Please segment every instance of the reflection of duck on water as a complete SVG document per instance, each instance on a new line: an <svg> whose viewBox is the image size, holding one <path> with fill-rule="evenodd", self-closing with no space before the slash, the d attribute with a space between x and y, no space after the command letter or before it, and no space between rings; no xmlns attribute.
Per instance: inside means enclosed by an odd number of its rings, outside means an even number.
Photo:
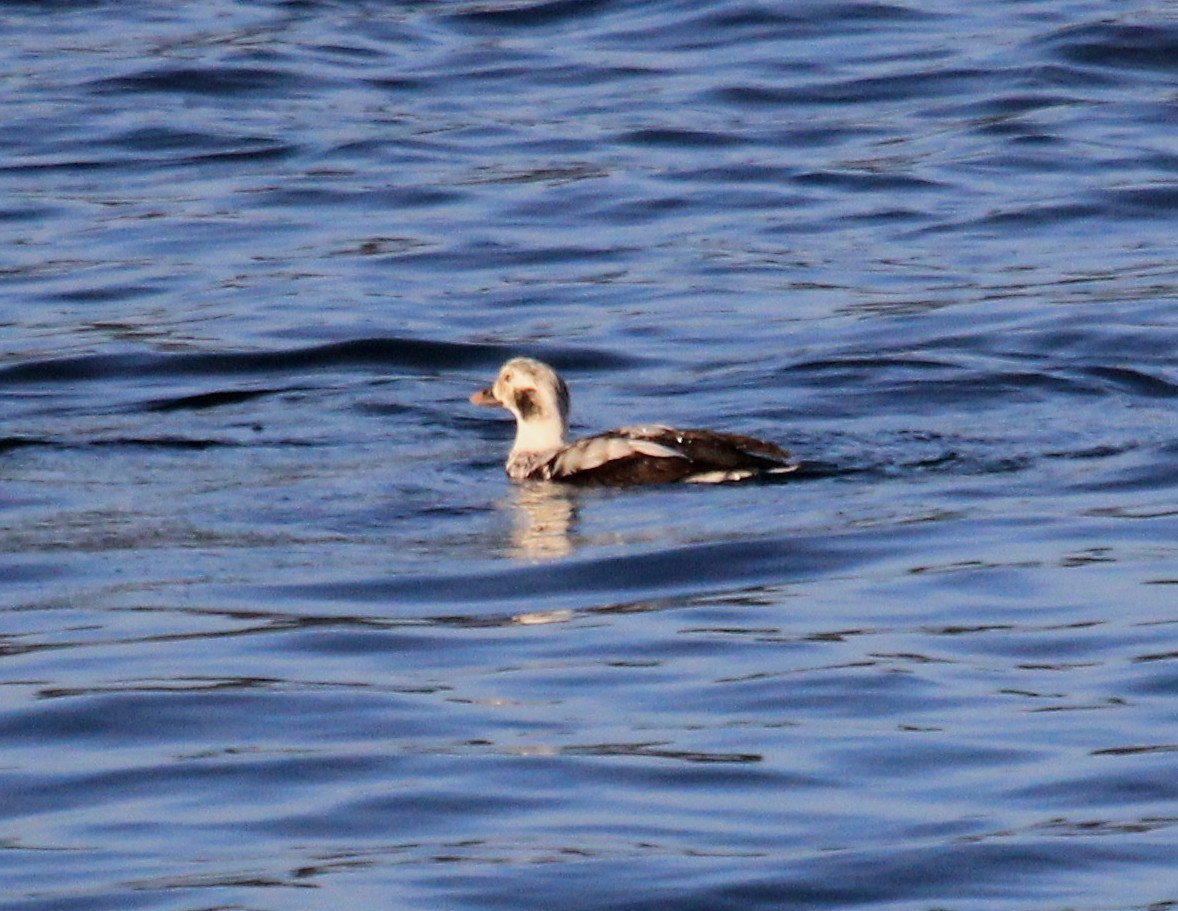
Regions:
<svg viewBox="0 0 1178 911"><path fill-rule="evenodd" d="M568 556L573 550L571 537L574 514L574 506L570 491L550 485L522 485L512 487L510 501L512 514L511 557L540 560Z"/></svg>
<svg viewBox="0 0 1178 911"><path fill-rule="evenodd" d="M508 476L520 480L548 480L579 484L624 485L681 481L700 482L725 482L792 472L799 466L777 445L745 436L698 429L679 430L659 425L644 425L613 430L565 444L570 395L564 382L550 366L529 358L515 358L504 364L492 385L471 395L471 403L488 406L500 405L516 418L516 437L505 466Z"/></svg>

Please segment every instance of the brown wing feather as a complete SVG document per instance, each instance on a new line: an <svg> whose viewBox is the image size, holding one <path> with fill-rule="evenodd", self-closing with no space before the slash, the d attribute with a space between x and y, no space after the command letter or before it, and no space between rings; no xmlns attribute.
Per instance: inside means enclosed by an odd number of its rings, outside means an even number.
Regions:
<svg viewBox="0 0 1178 911"><path fill-rule="evenodd" d="M747 436L700 429L678 429L662 427L630 428L630 433L682 452L694 465L694 471L745 469L766 470L792 464L789 453L775 444Z"/></svg>
<svg viewBox="0 0 1178 911"><path fill-rule="evenodd" d="M667 456L638 453L608 460L590 467L561 470L559 460L548 463L545 474L550 479L572 484L617 486L674 482L713 472L747 472L754 474L795 467L787 452L774 444L747 436L696 429L679 430L660 426L645 426L619 429L573 444L581 447L608 439L637 440L653 443L670 451Z"/></svg>
<svg viewBox="0 0 1178 911"><path fill-rule="evenodd" d="M678 458L663 458L639 455L613 459L598 466L551 478L564 483L591 486L623 486L647 484L671 483L682 480L696 471L689 460Z"/></svg>

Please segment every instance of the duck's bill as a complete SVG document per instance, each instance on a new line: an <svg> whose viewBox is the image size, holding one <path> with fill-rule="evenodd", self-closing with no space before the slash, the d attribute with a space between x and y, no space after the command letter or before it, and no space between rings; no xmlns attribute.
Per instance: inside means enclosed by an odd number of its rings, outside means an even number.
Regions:
<svg viewBox="0 0 1178 911"><path fill-rule="evenodd" d="M469 400L472 404L480 406L497 406L499 403L492 391L491 386L477 391L470 396Z"/></svg>

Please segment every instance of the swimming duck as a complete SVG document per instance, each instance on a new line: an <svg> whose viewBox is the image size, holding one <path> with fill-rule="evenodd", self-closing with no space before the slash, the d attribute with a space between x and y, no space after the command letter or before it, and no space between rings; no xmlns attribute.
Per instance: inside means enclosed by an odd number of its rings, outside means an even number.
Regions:
<svg viewBox="0 0 1178 911"><path fill-rule="evenodd" d="M469 396L472 404L483 406L502 406L516 418L516 435L506 463L508 477L519 480L546 480L577 484L626 485L682 481L717 483L792 472L798 467L785 450L773 444L745 436L698 429L675 429L657 424L620 428L565 444L570 397L565 383L552 367L535 359L520 357L505 362L492 385Z"/></svg>

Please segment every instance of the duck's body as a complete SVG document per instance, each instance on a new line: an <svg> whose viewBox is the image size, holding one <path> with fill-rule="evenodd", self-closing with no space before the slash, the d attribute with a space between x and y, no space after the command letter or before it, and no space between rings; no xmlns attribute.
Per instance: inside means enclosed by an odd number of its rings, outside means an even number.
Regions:
<svg viewBox="0 0 1178 911"><path fill-rule="evenodd" d="M569 397L564 381L547 364L528 358L515 358L504 364L493 385L471 395L472 404L504 407L516 417L517 433L505 467L509 477L519 480L543 480L579 484L625 485L676 482L718 482L743 480L757 476L786 474L798 468L786 451L771 443L740 435L697 429L681 430L659 425L620 428L565 444Z"/></svg>

